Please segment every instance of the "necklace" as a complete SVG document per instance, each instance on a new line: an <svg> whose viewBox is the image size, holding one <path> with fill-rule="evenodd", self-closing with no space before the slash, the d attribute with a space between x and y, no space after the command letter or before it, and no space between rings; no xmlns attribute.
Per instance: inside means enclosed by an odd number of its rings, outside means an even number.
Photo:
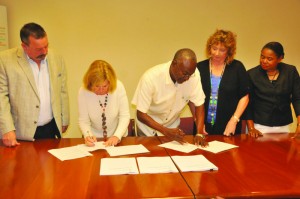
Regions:
<svg viewBox="0 0 300 199"><path fill-rule="evenodd" d="M268 77L272 77L272 79L269 79L270 83L273 83L273 80L274 82L276 75L277 77L278 71L277 69L275 73L276 74L270 75L267 73Z"/></svg>
<svg viewBox="0 0 300 199"><path fill-rule="evenodd" d="M208 110L208 114L209 114L207 118L209 123L211 123L212 127L215 124L216 116L217 105L218 99L219 88L220 84L225 68L226 64L224 62L223 68L221 74L217 83L217 87L215 86L214 88L213 83L213 76L212 69L213 67L210 59L210 80L211 88L209 104ZM214 95L213 91L214 92L215 90L215 95Z"/></svg>
<svg viewBox="0 0 300 199"><path fill-rule="evenodd" d="M99 98L99 102L101 109L102 107L102 116L101 114L102 120L103 137L105 142L107 139L107 133L106 118L105 112L106 108L108 99L108 92L105 97L105 100L103 105L101 101Z"/></svg>

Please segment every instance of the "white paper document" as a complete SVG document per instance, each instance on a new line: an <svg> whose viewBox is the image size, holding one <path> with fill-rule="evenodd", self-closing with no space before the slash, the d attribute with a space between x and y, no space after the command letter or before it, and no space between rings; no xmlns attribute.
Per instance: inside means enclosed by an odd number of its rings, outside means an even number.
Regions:
<svg viewBox="0 0 300 199"><path fill-rule="evenodd" d="M87 151L89 152L101 149L106 149L106 148L103 141L99 141L101 142L97 142L93 143L96 145L94 146L90 146L92 147L85 145L87 144L83 144L77 145L81 150Z"/></svg>
<svg viewBox="0 0 300 199"><path fill-rule="evenodd" d="M208 143L210 145L206 147L202 147L200 146L197 148L214 153L218 153L226 150L232 149L238 147L238 146L231 144L230 144L223 142L218 141L214 140L216 141L212 141Z"/></svg>
<svg viewBox="0 0 300 199"><path fill-rule="evenodd" d="M179 142L175 141L170 141L172 142L168 142L163 144L158 145L158 146L174 150L182 152L188 153L198 148L197 147L197 146L193 144L186 143L184 144L180 144Z"/></svg>
<svg viewBox="0 0 300 199"><path fill-rule="evenodd" d="M141 144L138 145L134 145L120 146L110 147L106 148L106 149L110 156L117 156L133 154L146 153L147 153L150 151Z"/></svg>
<svg viewBox="0 0 300 199"><path fill-rule="evenodd" d="M208 160L202 155L194 155L192 156L171 156L175 163L179 168L182 172L195 171L205 171L214 170L218 170L218 168L212 163Z"/></svg>
<svg viewBox="0 0 300 199"><path fill-rule="evenodd" d="M62 161L67 160L79 158L87 156L92 156L92 154L86 151L82 150L80 150L77 146L73 146L71 147L67 147L63 148L55 149L48 150L48 152Z"/></svg>
<svg viewBox="0 0 300 199"><path fill-rule="evenodd" d="M139 168L141 174L152 173L171 173L178 172L178 171L172 160L169 156L165 156L167 157L137 157L137 160Z"/></svg>
<svg viewBox="0 0 300 199"><path fill-rule="evenodd" d="M112 175L131 174L139 174L135 158L102 158L100 164L100 175Z"/></svg>

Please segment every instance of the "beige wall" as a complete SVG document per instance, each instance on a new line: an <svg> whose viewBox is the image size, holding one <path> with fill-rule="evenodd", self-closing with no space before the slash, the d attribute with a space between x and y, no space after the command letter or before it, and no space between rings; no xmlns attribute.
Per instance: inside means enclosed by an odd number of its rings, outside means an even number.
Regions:
<svg viewBox="0 0 300 199"><path fill-rule="evenodd" d="M192 48L197 54L199 61L205 58L204 49L207 38L218 28L229 29L238 35L237 53L236 58L242 61L248 69L257 65L261 48L265 43L275 40L279 41L284 45L286 54L285 62L298 66L299 72L300 62L300 0L294 0L283 1L279 0L179 0L43 0L39 1L33 0L0 0L0 5L7 6L9 39L9 47L20 46L19 31L22 25L28 22L36 22L42 25L47 31L51 47L62 53L67 64L71 112L71 125L64 137L81 137L77 122L78 115L77 106L77 94L84 73L91 62L96 59L104 59L113 65L120 80L125 84L129 100L131 101L137 83L142 73L150 67L170 60L177 49L185 47ZM134 112L132 108L130 117L134 118ZM183 115L190 115L187 109Z"/></svg>

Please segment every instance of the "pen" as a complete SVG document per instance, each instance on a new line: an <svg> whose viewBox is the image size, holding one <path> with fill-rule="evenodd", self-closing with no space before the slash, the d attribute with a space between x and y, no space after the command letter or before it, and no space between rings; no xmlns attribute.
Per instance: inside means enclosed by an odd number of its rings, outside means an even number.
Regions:
<svg viewBox="0 0 300 199"><path fill-rule="evenodd" d="M89 138L90 138L92 142L94 142L93 137L90 133L91 132L87 131L87 134Z"/></svg>

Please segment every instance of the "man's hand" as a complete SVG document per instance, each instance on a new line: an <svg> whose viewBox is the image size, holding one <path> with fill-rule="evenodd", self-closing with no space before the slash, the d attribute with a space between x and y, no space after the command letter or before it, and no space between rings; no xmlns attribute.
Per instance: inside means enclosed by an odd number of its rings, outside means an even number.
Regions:
<svg viewBox="0 0 300 199"><path fill-rule="evenodd" d="M68 124L67 126L62 126L62 133L65 133L68 128Z"/></svg>
<svg viewBox="0 0 300 199"><path fill-rule="evenodd" d="M18 143L16 139L16 135L14 131L10 131L10 132L3 134L2 139L4 145L8 147L14 147L18 145L20 145L20 143Z"/></svg>
<svg viewBox="0 0 300 199"><path fill-rule="evenodd" d="M208 146L208 142L206 142L206 136L203 134L199 134L197 133L194 138L194 142L196 146L200 146L199 145L202 147L206 147Z"/></svg>
<svg viewBox="0 0 300 199"><path fill-rule="evenodd" d="M185 134L181 129L177 128L170 128L166 130L166 132L165 130L163 134L167 137L172 140L174 140L182 144L185 143L184 138Z"/></svg>
<svg viewBox="0 0 300 199"><path fill-rule="evenodd" d="M248 132L248 133L251 137L255 137L256 138L260 136L264 136L263 135L260 131L255 128L250 128Z"/></svg>

